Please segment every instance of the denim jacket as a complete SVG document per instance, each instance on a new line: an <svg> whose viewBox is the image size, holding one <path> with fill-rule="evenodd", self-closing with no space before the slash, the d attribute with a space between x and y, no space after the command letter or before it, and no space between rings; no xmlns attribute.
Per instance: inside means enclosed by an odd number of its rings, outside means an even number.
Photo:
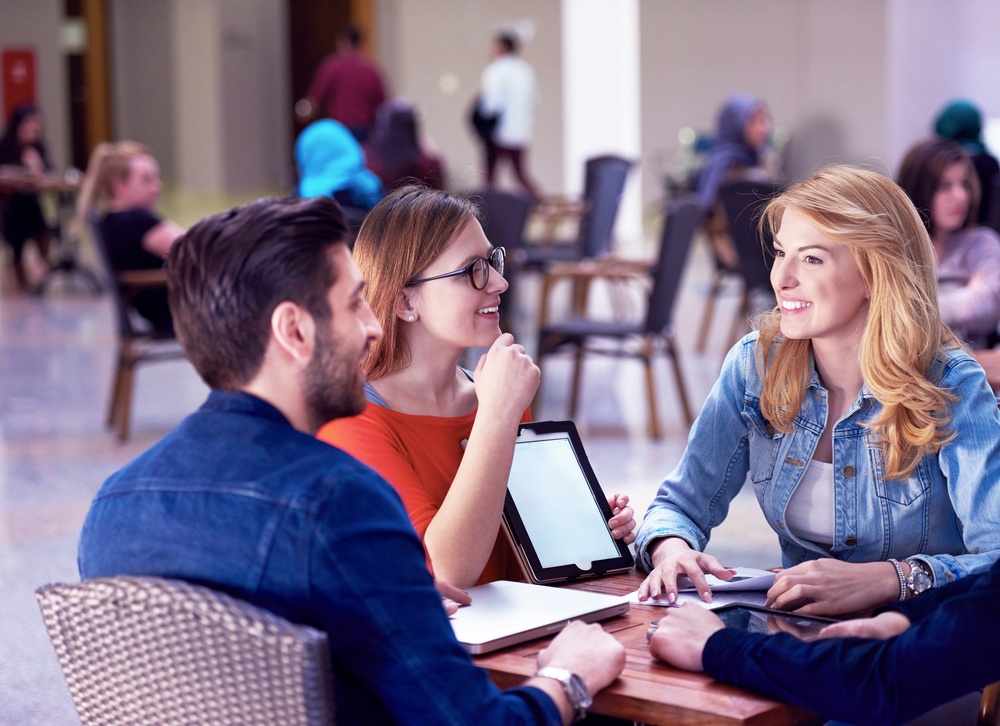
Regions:
<svg viewBox="0 0 1000 726"><path fill-rule="evenodd" d="M712 529L725 519L731 501L749 478L767 521L778 535L785 567L825 556L858 563L919 556L932 570L935 586L990 567L1000 555L1000 419L995 398L978 363L964 351L949 350L937 368L938 384L958 398L949 408L954 438L935 454L924 456L908 480L886 480L880 448L863 424L875 418L881 406L866 386L833 430L834 497L834 544L830 550L788 532L784 511L801 480L827 422L827 395L813 366L804 399L790 434L777 431L760 413L762 382L754 356L758 333L752 333L734 346L727 356L720 375L690 433L687 447L676 469L662 483L639 528L637 546L643 568L651 568L649 546L654 540L670 535L682 537L695 549L704 550Z"/></svg>
<svg viewBox="0 0 1000 726"><path fill-rule="evenodd" d="M334 699L339 723L489 724L562 723L555 703L538 688L522 687L500 692L458 644L426 565L423 548L395 491L378 474L338 449L294 429L277 409L250 394L213 391L204 405L156 445L106 481L93 502L81 533L78 561L81 578L131 574L179 578L221 589L296 621L327 631L332 654Z"/></svg>

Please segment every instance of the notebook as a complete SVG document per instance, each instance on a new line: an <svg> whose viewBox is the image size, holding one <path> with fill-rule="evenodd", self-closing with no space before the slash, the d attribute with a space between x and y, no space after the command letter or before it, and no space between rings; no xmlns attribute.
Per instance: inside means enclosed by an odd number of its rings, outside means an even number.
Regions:
<svg viewBox="0 0 1000 726"><path fill-rule="evenodd" d="M598 575L629 570L635 562L626 544L612 538L606 522L613 516L604 493L590 464L574 424L570 421L548 421L521 424L518 432L503 512L504 528L514 547L527 580L538 583L554 583L578 577Z"/></svg>
<svg viewBox="0 0 1000 726"><path fill-rule="evenodd" d="M497 581L468 589L473 604L461 608L450 618L457 638L466 651L474 655L482 654L558 632L571 620L594 622L625 613L629 610L629 603L622 597L590 592L508 581Z"/></svg>

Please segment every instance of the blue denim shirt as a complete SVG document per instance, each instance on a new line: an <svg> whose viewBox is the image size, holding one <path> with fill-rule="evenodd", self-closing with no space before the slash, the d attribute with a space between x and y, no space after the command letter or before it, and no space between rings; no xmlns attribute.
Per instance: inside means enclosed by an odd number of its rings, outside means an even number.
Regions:
<svg viewBox="0 0 1000 726"><path fill-rule="evenodd" d="M955 438L935 454L924 456L908 480L884 480L881 452L864 423L873 420L882 406L865 387L849 410L833 427L834 495L834 544L830 550L792 535L786 528L785 510L808 465L827 422L827 395L814 369L792 433L782 433L765 421L760 410L761 381L755 359L756 333L752 333L734 346L727 356L720 375L690 433L687 447L676 469L664 480L639 529L637 543L641 566L651 568L649 544L666 535L681 536L695 549L705 549L711 530L725 519L731 501L749 478L767 521L779 536L785 567L828 555L847 562L871 562L917 555L932 568L935 586L987 568L1000 556L1000 421L996 400L978 363L962 350L947 351L940 369L940 385L958 398L949 411Z"/></svg>
<svg viewBox="0 0 1000 726"><path fill-rule="evenodd" d="M539 689L526 687L500 692L457 643L426 565L423 548L394 489L371 470L342 451L294 429L276 408L248 394L213 391L205 404L156 445L106 481L93 502L81 533L78 560L81 578L132 574L180 578L222 589L295 621L327 631L331 646L338 722L346 723L492 724L561 722L555 704Z"/></svg>

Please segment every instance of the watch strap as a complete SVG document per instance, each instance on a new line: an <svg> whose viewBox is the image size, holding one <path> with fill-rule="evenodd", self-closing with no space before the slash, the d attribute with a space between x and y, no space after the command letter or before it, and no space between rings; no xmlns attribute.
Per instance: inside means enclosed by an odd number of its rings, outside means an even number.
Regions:
<svg viewBox="0 0 1000 726"><path fill-rule="evenodd" d="M560 682L568 701L574 712L574 722L581 720L586 716L588 707L592 704L592 698L582 678L566 669L553 666L547 666L542 668L537 672L536 676L551 678Z"/></svg>

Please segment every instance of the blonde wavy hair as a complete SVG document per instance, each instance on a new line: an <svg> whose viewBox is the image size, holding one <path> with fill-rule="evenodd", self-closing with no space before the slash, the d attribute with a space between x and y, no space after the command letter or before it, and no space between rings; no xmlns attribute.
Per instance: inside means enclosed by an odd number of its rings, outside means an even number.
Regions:
<svg viewBox="0 0 1000 726"><path fill-rule="evenodd" d="M952 438L948 405L957 399L928 378L945 350L961 345L941 319L938 306L935 255L928 232L909 198L895 183L878 173L849 166L835 166L823 170L783 191L765 206L760 224L763 232L777 233L785 209L793 209L824 236L849 248L870 293L870 304L859 355L864 383L883 407L876 418L867 423L881 449L886 479L908 479L923 455L935 453ZM758 321L757 363L763 379L760 411L779 431L790 432L803 400L808 382L810 340L783 339L780 333L780 312L776 309L761 315Z"/></svg>

